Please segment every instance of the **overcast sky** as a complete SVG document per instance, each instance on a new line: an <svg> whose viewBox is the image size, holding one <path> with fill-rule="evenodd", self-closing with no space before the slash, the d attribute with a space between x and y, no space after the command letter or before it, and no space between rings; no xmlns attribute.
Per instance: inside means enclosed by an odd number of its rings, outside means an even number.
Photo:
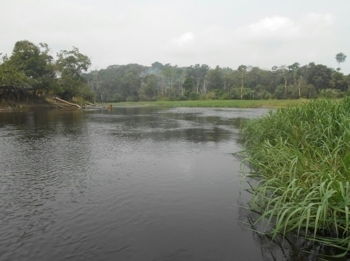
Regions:
<svg viewBox="0 0 350 261"><path fill-rule="evenodd" d="M342 66L344 72L350 73L350 21L349 16L350 0L282 0L166 0L0 0L1 7L0 24L0 52L10 54L16 41L25 39L35 43L44 42L48 43L54 53L62 49L68 49L75 46L90 57L93 64L92 69L99 69L112 64L138 63L148 65L156 61L184 66L199 63L205 63L211 66L228 66L236 68L240 64L255 65L265 68L297 62L304 64L310 62L322 63L336 68L335 54L341 51L348 55L348 59Z"/></svg>

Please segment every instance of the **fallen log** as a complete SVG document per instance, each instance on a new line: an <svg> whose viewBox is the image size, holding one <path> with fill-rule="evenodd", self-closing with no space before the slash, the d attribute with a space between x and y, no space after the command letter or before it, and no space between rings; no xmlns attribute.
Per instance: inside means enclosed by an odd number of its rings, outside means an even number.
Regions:
<svg viewBox="0 0 350 261"><path fill-rule="evenodd" d="M59 102L63 103L67 105L75 107L79 109L81 109L81 106L77 104L69 102L60 98L56 97L53 99Z"/></svg>

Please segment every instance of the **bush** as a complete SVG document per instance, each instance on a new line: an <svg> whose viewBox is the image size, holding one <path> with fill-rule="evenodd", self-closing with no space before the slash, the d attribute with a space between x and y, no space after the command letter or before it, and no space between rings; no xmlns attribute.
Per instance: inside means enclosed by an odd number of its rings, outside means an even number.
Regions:
<svg viewBox="0 0 350 261"><path fill-rule="evenodd" d="M325 90L321 90L319 94L319 97L324 98L340 98L344 96L344 93L339 90L335 89L323 89Z"/></svg>
<svg viewBox="0 0 350 261"><path fill-rule="evenodd" d="M260 90L256 92L255 91L254 99L272 99L273 97L273 95L269 92L265 90Z"/></svg>
<svg viewBox="0 0 350 261"><path fill-rule="evenodd" d="M199 94L195 93L196 92L192 92L188 94L188 98L186 99L193 100L198 100L200 98Z"/></svg>
<svg viewBox="0 0 350 261"><path fill-rule="evenodd" d="M113 99L107 101L111 102L109 101L119 102L124 101L123 97L119 94L117 93L113 95Z"/></svg>
<svg viewBox="0 0 350 261"><path fill-rule="evenodd" d="M201 95L201 99L217 99L217 97L215 91L208 91L210 92L205 93L207 94Z"/></svg>
<svg viewBox="0 0 350 261"><path fill-rule="evenodd" d="M127 96L126 101L133 102L134 101L138 101L138 97L136 96Z"/></svg>
<svg viewBox="0 0 350 261"><path fill-rule="evenodd" d="M316 98L317 96L317 91L314 85L310 84L306 84L301 86L301 97L306 98L312 99L310 98Z"/></svg>

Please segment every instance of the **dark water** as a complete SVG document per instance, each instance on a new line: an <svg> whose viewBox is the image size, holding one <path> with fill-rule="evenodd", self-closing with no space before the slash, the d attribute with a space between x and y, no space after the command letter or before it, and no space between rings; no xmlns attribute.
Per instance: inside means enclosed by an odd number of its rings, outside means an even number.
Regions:
<svg viewBox="0 0 350 261"><path fill-rule="evenodd" d="M231 154L241 151L238 128L242 119L263 115L267 110L209 109L179 109L163 110L140 108L120 109L109 112L60 112L56 111L0 114L0 260L142 260L164 261L201 260L205 261L246 260L273 260L267 249L246 225L246 212L241 206L246 200L242 190L245 186L240 173L241 160Z"/></svg>

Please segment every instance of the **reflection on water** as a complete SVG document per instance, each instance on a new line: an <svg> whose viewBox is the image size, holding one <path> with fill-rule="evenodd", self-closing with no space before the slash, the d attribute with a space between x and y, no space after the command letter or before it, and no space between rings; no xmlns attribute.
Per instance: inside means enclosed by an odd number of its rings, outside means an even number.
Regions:
<svg viewBox="0 0 350 261"><path fill-rule="evenodd" d="M111 112L61 112L55 111L0 114L0 260L201 260L274 260L275 254L271 255L264 245L245 225L247 213L239 206L247 201L242 192L244 185L240 176L240 159L231 156L242 149L238 142L240 125L245 119L265 114L267 110L255 109L248 110L228 109L190 109L118 108ZM288 260L286 256L280 255L283 259Z"/></svg>

